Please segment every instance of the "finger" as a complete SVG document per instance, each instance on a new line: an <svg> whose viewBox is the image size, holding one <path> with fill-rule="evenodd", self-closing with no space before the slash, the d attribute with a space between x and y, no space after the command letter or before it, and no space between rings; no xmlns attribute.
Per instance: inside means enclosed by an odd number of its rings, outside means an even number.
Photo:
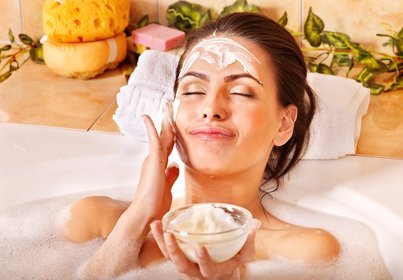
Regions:
<svg viewBox="0 0 403 280"><path fill-rule="evenodd" d="M260 228L261 224L260 220L256 219L252 219L252 227L250 232L244 245L239 253L241 263L245 263L253 260L255 256L255 239L257 230Z"/></svg>
<svg viewBox="0 0 403 280"><path fill-rule="evenodd" d="M228 275L234 272L241 264L238 255L224 262L219 263L215 263L210 257L205 247L199 247L196 252L198 259L198 265L201 273L203 277L208 278L219 275Z"/></svg>
<svg viewBox="0 0 403 280"><path fill-rule="evenodd" d="M205 247L201 246L196 250L197 262L202 276L207 278L216 273L216 268L215 264L211 259Z"/></svg>
<svg viewBox="0 0 403 280"><path fill-rule="evenodd" d="M257 231L261 224L259 220L253 218L251 231L248 236L246 241L240 252L234 257L224 262L218 263L214 263L208 256L208 254L204 247L204 256L202 250L197 254L199 259L198 262L200 270L203 276L207 278L211 277L216 274L223 275L228 275L232 273L238 269L241 264L254 260L255 254L255 236Z"/></svg>
<svg viewBox="0 0 403 280"><path fill-rule="evenodd" d="M152 120L148 115L142 115L142 118L145 124L147 131L149 141L150 145L150 150L155 150L159 148L158 142L159 144L159 138L158 133Z"/></svg>
<svg viewBox="0 0 403 280"><path fill-rule="evenodd" d="M180 249L175 238L173 234L169 233L165 232L167 233L164 233L164 240L167 247L167 251L171 260L172 261L179 272L184 273L190 275L194 274L194 264L192 263L188 260Z"/></svg>
<svg viewBox="0 0 403 280"><path fill-rule="evenodd" d="M179 169L178 165L174 162L173 161L167 169L166 168L165 174L167 179L168 187L171 188L177 179L179 175Z"/></svg>
<svg viewBox="0 0 403 280"><path fill-rule="evenodd" d="M160 250L164 256L164 257L168 259L169 257L165 243L163 235L162 224L160 220L156 220L150 224L151 232L154 238L155 239Z"/></svg>
<svg viewBox="0 0 403 280"><path fill-rule="evenodd" d="M160 137L163 148L167 151L168 155L172 150L174 142L174 130L171 124L165 115L162 121Z"/></svg>

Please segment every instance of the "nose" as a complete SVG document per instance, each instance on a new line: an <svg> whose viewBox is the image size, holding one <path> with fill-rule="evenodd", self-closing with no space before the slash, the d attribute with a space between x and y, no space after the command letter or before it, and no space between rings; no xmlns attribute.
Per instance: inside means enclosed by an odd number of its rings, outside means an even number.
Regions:
<svg viewBox="0 0 403 280"><path fill-rule="evenodd" d="M228 114L228 110L226 105L225 102L222 97L216 96L210 96L210 98L206 98L205 103L204 103L200 112L202 119L209 120L217 120L215 121L227 119Z"/></svg>

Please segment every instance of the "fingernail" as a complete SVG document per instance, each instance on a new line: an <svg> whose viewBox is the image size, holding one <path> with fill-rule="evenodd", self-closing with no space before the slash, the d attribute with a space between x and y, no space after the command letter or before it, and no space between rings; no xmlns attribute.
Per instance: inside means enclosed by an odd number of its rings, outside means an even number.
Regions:
<svg viewBox="0 0 403 280"><path fill-rule="evenodd" d="M176 162L172 161L174 162L170 162L169 166L172 167L177 167L175 168L179 169L179 166Z"/></svg>
<svg viewBox="0 0 403 280"><path fill-rule="evenodd" d="M144 122L146 118L146 115L144 114L142 114L141 117Z"/></svg>
<svg viewBox="0 0 403 280"><path fill-rule="evenodd" d="M167 245L172 246L174 243L173 237L171 233L164 233L165 238L167 243Z"/></svg>
<svg viewBox="0 0 403 280"><path fill-rule="evenodd" d="M205 256L205 252L203 248L202 247L198 247L196 250L196 255L197 253L198 257L203 258Z"/></svg>
<svg viewBox="0 0 403 280"><path fill-rule="evenodd" d="M150 228L155 231L156 227L155 222L156 224L156 221L152 221L154 222L150 223Z"/></svg>

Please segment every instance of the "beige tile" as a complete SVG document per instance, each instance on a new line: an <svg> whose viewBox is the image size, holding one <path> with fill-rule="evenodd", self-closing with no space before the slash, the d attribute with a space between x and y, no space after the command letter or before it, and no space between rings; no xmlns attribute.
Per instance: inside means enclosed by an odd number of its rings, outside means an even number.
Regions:
<svg viewBox="0 0 403 280"><path fill-rule="evenodd" d="M314 13L321 17L325 24L325 30L342 32L348 34L352 39L374 49L381 50L386 50L382 45L386 38L377 37L375 33L386 33L383 23L388 23L394 31L398 31L402 28L403 14L403 1L379 0L341 0L337 1L311 0L305 0L304 3L304 21L308 13L309 7L312 6Z"/></svg>
<svg viewBox="0 0 403 280"><path fill-rule="evenodd" d="M397 90L399 91L387 92L377 96L371 96L370 105L367 114L363 117L361 132L357 148L357 154L362 155L378 156L403 158L403 147L402 143L403 135L403 90Z"/></svg>
<svg viewBox="0 0 403 280"><path fill-rule="evenodd" d="M42 7L45 0L21 0L22 6L22 10L24 22L24 32L35 40L37 40L41 38L43 34L42 23Z"/></svg>
<svg viewBox="0 0 403 280"><path fill-rule="evenodd" d="M149 15L150 21L157 22L158 20L158 0L131 0L131 5L130 18L131 22L136 23L145 15Z"/></svg>
<svg viewBox="0 0 403 280"><path fill-rule="evenodd" d="M8 32L9 27L13 32L15 37L17 38L18 34L22 32L20 12L19 0L0 0L1 13L0 20L0 46L4 42L9 41Z"/></svg>
<svg viewBox="0 0 403 280"><path fill-rule="evenodd" d="M112 132L119 133L120 131L117 125L112 118L112 117L116 110L117 106L116 99L113 100L113 101L108 107L105 111L100 117L94 124L91 128L90 130L93 131L97 131Z"/></svg>
<svg viewBox="0 0 403 280"><path fill-rule="evenodd" d="M114 100L117 92L126 82L120 70L110 71L94 79L88 80L78 80L61 77L53 73L44 65L33 64L31 61L26 63L23 67L16 72L4 83L0 84L0 121L64 127L83 129L89 129L92 125Z"/></svg>
<svg viewBox="0 0 403 280"><path fill-rule="evenodd" d="M283 1L267 0L251 0L247 3L258 5L262 9L264 14L276 20L280 18L285 11L287 11L289 22L288 26L294 30L298 31L300 28L300 24L301 4L300 0L287 0ZM224 7L232 4L236 1L232 0L225 0L221 1L207 0L203 1L199 0L189 1L193 3L199 4L207 8L212 8L218 13L220 13ZM176 2L176 0L160 0L159 10L160 18L160 22L163 24L167 24L166 13L168 6Z"/></svg>

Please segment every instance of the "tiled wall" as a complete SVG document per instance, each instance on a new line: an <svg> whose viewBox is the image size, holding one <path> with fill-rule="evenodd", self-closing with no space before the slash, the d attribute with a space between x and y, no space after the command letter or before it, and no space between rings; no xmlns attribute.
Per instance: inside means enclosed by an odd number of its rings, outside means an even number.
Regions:
<svg viewBox="0 0 403 280"><path fill-rule="evenodd" d="M347 33L355 40L373 48L381 50L384 39L376 37L375 33L385 33L385 23L389 24L392 30L399 31L403 22L403 1L393 0L281 0L249 0L249 2L260 6L267 16L277 19L287 10L289 21L288 27L299 32L311 5L315 13L325 21L325 29ZM35 38L39 38L42 34L41 11L43 0L0 0L0 42L8 39L7 33L10 26L16 35L22 31ZM165 13L168 6L177 0L132 0L131 15L133 22L137 20L147 13L152 21L157 21L163 24L166 23ZM236 0L224 0L220 1L208 0L194 0L189 2L202 4L203 6L213 8L220 12L224 6L231 4Z"/></svg>

